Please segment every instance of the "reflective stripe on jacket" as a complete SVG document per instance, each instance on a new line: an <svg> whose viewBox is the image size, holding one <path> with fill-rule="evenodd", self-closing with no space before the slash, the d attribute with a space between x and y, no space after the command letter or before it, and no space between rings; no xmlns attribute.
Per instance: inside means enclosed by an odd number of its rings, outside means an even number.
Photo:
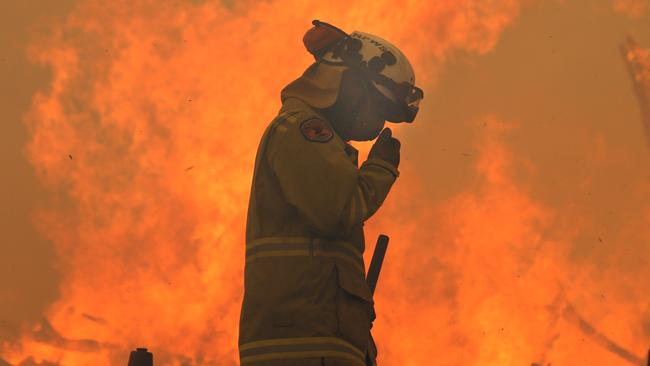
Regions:
<svg viewBox="0 0 650 366"><path fill-rule="evenodd" d="M333 357L347 359L361 366L365 364L365 353L367 349L373 300L365 280L363 224L382 204L399 173L394 166L381 160L371 159L358 167L356 150L335 134L327 141L312 141L301 132L301 123L314 119L327 120L297 98L288 98L284 102L279 114L270 124L261 140L257 154L248 212L246 239L245 289L240 321L239 348L241 365L263 365L264 361L316 357Z"/></svg>

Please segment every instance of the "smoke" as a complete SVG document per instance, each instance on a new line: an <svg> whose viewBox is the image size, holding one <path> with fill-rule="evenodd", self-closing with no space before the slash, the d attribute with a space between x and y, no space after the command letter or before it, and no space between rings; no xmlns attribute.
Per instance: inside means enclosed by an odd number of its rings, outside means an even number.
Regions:
<svg viewBox="0 0 650 366"><path fill-rule="evenodd" d="M648 2L644 0L613 0L613 9L617 12L625 15L633 19L638 20L644 17L648 10Z"/></svg>

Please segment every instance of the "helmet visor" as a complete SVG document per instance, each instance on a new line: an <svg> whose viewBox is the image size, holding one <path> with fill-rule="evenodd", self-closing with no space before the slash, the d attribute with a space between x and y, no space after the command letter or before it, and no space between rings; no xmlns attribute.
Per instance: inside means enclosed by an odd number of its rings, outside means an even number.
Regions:
<svg viewBox="0 0 650 366"><path fill-rule="evenodd" d="M424 96L424 92L418 87L406 82L401 83L397 83L390 79L386 78L378 83L388 88L393 94L395 100L391 100L375 88L377 97L381 100L381 104L385 114L387 121L397 123L404 122L409 123L413 122L419 110L419 104Z"/></svg>
<svg viewBox="0 0 650 366"><path fill-rule="evenodd" d="M389 98L381 92L369 82L369 86L371 98L374 102L374 107L380 110L386 121L397 123L405 122L409 124L413 122L419 110L419 104L423 97L423 91L419 88L408 84L408 88L404 85L399 98L397 102Z"/></svg>
<svg viewBox="0 0 650 366"><path fill-rule="evenodd" d="M419 110L419 104L424 96L424 92L420 88L405 82L396 84L395 93L398 108L402 112L400 117L403 121L391 121L394 122L405 122L410 123L414 120L416 115Z"/></svg>

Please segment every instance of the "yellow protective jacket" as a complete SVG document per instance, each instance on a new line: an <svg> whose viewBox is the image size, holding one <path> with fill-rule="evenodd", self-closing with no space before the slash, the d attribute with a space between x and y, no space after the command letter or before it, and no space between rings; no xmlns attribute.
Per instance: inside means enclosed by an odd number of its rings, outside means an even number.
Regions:
<svg viewBox="0 0 650 366"><path fill-rule="evenodd" d="M241 364L258 366L299 359L318 358L345 360L344 364L364 366L369 339L373 299L365 280L363 223L380 207L399 173L392 164L378 159L369 159L358 167L356 150L337 136L325 118L299 99L289 98L284 101L278 116L270 123L261 140L256 159L247 219L246 241L245 288L239 328L239 351Z"/></svg>

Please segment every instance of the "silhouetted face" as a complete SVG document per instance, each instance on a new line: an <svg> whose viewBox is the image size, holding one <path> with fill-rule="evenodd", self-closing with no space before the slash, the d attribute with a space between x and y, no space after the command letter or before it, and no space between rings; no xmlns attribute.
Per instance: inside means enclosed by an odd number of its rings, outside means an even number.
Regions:
<svg viewBox="0 0 650 366"><path fill-rule="evenodd" d="M336 131L344 140L365 141L375 139L379 134L383 128L385 123L384 102L380 93L367 81L363 78L350 70L346 70L343 74L339 94L336 103L326 111L331 123Z"/></svg>

